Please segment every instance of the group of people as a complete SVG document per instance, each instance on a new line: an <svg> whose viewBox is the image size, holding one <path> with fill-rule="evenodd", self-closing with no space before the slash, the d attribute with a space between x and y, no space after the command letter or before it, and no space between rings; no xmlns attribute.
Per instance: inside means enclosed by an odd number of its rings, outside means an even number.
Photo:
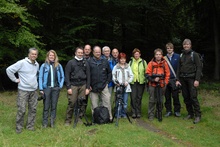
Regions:
<svg viewBox="0 0 220 147"><path fill-rule="evenodd" d="M102 47L94 45L93 50L89 44L75 49L75 56L66 64L65 69L63 69L54 50L48 51L45 61L40 67L36 60L38 56L38 50L30 47L28 56L24 59L20 60L6 69L8 77L14 82L18 83L17 109L16 124L16 132L21 133L24 126L24 119L26 108L26 102L28 105L28 115L26 127L29 130L34 130L34 126L36 115L38 92L39 87L40 94L44 97L43 104L43 111L42 126L45 128L49 126L54 127L55 125L57 105L60 91L65 82L67 90L68 104L66 112L65 125L68 126L71 124L76 102L79 98L85 99L87 104L90 97L91 101L91 107L92 111L100 105L108 108L110 120L114 117L112 116L126 118L129 94L130 92L131 118L140 118L142 114L141 110L143 94L147 84L149 94L148 115L149 121L153 120L156 115L156 107L157 99L155 91L158 86L162 101L165 94L165 105L166 111L165 118L174 115L180 118L181 114L180 111L181 107L179 99L179 87L181 87L184 100L188 113L186 119L190 119L195 118L194 123L198 123L201 118L200 106L197 97L197 88L200 80L201 66L198 54L191 49L191 42L188 38L183 41L183 52L181 55L174 53L174 47L172 43L167 43L166 48L167 54L163 57L163 50L158 48L154 50L154 57L148 64L145 60L141 58L141 51L136 48L132 51L132 55L131 60L127 64L127 56L124 52L119 53L118 49L115 48L112 50L107 46ZM116 87L122 85L125 87L123 95L123 108L121 108L120 114L112 112L112 103L117 100L114 95ZM172 111L172 97L173 99L174 111ZM83 110L86 110L86 106L84 106ZM18 72L18 76L14 75Z"/></svg>

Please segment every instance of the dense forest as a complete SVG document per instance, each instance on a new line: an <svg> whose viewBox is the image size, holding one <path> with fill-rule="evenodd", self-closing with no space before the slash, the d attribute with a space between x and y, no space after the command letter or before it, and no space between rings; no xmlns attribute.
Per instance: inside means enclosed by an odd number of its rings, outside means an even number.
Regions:
<svg viewBox="0 0 220 147"><path fill-rule="evenodd" d="M220 80L219 50L220 46L219 30L220 22L220 1L218 0L82 0L18 0L0 0L0 72L1 76L0 85L0 89L7 89L5 70L7 66L23 58L27 55L28 48L33 47L37 47L40 51L38 61L40 63L44 62L46 52L51 49L56 50L59 56L60 62L64 65L72 57L74 50L77 46L82 46L87 43L92 45L109 46L112 48L117 48L131 56L131 53L134 48L139 48L142 53L142 57L149 62L153 56L153 50L157 48L162 48L165 52L164 47L167 42L171 42L174 44L176 53L180 53L182 49L182 42L186 37L192 40L193 49L204 56L204 79L211 80Z"/></svg>

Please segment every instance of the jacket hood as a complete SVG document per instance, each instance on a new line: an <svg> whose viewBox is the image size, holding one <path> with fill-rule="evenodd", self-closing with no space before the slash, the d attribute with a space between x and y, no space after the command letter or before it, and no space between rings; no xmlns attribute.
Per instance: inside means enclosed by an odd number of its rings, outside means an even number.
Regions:
<svg viewBox="0 0 220 147"><path fill-rule="evenodd" d="M33 64L29 58L27 57L25 57L25 61L26 61L31 64ZM37 65L39 63L35 60L34 64Z"/></svg>
<svg viewBox="0 0 220 147"><path fill-rule="evenodd" d="M117 63L116 66L117 69L120 69L121 67L119 63ZM125 68L128 68L129 66L126 62L125 64Z"/></svg>

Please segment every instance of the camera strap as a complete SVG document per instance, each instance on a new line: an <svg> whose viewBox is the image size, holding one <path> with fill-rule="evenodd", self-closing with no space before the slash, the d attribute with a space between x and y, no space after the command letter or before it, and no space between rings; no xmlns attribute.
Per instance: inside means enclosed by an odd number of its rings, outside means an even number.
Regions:
<svg viewBox="0 0 220 147"><path fill-rule="evenodd" d="M173 74L175 77L176 79L176 74L171 64L170 63L169 59L168 59L166 55L164 58L167 62L170 68L173 73Z"/></svg>

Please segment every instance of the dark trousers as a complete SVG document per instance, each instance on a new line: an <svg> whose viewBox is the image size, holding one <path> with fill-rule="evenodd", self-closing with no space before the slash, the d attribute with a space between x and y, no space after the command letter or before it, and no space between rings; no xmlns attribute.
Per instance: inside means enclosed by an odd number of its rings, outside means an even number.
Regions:
<svg viewBox="0 0 220 147"><path fill-rule="evenodd" d="M130 97L131 95L131 110L133 116L133 114L136 115L141 115L141 106L142 98L145 86L145 84L140 84L137 82L133 83L135 84L130 84L131 86L132 91Z"/></svg>
<svg viewBox="0 0 220 147"><path fill-rule="evenodd" d="M182 87L182 93L184 100L184 102L186 106L187 112L188 110L188 115L189 115L195 116L194 115L197 117L201 117L200 105L197 97L197 89L198 88L194 87L194 80L195 82L194 78L180 78L180 80Z"/></svg>
<svg viewBox="0 0 220 147"><path fill-rule="evenodd" d="M57 106L60 90L60 88L58 87L54 87L52 88L47 88L43 90L44 92L45 100L44 98L43 105L44 103L43 112L43 125L48 125L48 121L49 113L50 113L51 124L53 125L55 122L56 116L56 112Z"/></svg>
<svg viewBox="0 0 220 147"><path fill-rule="evenodd" d="M165 93L165 101L164 105L165 103L166 112L172 112L172 97L173 99L174 112L180 112L181 105L179 99L179 90L177 89L173 90L174 87L172 86L176 86L171 83L170 83L171 82L176 82L174 80L172 81L171 80L168 85L167 85Z"/></svg>

